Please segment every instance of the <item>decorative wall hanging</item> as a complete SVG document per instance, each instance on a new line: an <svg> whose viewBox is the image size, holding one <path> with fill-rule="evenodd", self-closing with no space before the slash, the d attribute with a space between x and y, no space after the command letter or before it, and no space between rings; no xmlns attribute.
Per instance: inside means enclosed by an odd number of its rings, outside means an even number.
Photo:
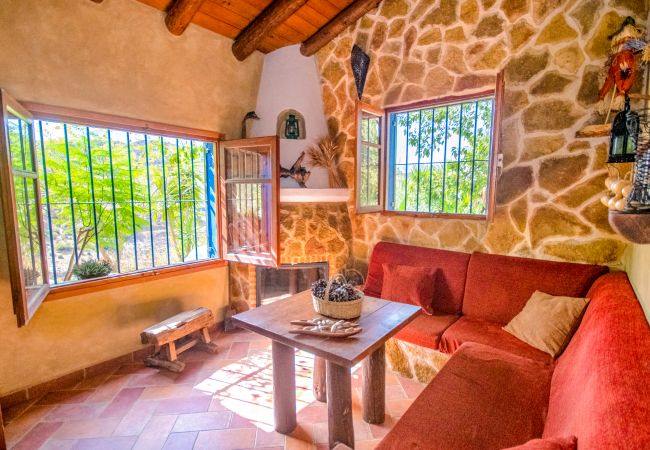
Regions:
<svg viewBox="0 0 650 450"><path fill-rule="evenodd" d="M255 112L256 111L249 111L245 116L242 121L242 129L241 135L242 139L248 138L247 137L247 121L252 119L253 120L258 120L260 119Z"/></svg>
<svg viewBox="0 0 650 450"><path fill-rule="evenodd" d="M339 164L342 151L342 147L331 136L326 136L319 139L317 145L310 147L307 151L311 163L314 167L318 167L326 169L328 173L328 179L330 188L343 188L347 186L340 172Z"/></svg>
<svg viewBox="0 0 650 450"><path fill-rule="evenodd" d="M352 49L351 58L351 64L359 100L360 98L361 100L367 75L369 68L370 58L360 47L355 44Z"/></svg>
<svg viewBox="0 0 650 450"><path fill-rule="evenodd" d="M306 188L306 183L312 173L302 166L302 162L306 156L304 150L299 157L290 169L287 169L281 166L280 167L280 178L292 178L298 183L301 188Z"/></svg>
<svg viewBox="0 0 650 450"><path fill-rule="evenodd" d="M634 18L628 16L619 29L609 37L611 44L610 54L605 67L607 72L605 81L599 92L597 110L606 117L605 124L609 119L610 111L622 111L625 106L625 98L632 88L637 77L639 68L636 55L641 55L642 62L647 63L650 59L650 49L641 29L637 26Z"/></svg>

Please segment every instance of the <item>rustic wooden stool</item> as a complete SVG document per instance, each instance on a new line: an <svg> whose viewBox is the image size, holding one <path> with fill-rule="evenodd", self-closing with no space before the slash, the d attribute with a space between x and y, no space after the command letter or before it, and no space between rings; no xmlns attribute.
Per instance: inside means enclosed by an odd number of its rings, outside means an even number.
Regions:
<svg viewBox="0 0 650 450"><path fill-rule="evenodd" d="M141 334L141 340L143 344L155 344L155 351L153 355L145 358L145 365L165 368L174 372L180 372L184 370L185 364L177 359L177 355L197 345L202 350L212 353L217 353L217 345L212 342L207 328L215 324L215 317L210 309L200 307L193 310L180 313L146 329Z"/></svg>

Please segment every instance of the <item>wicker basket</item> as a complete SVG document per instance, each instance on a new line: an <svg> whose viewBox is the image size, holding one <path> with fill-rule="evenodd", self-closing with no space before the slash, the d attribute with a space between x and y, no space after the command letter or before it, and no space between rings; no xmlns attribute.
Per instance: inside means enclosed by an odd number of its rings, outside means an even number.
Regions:
<svg viewBox="0 0 650 450"><path fill-rule="evenodd" d="M312 293L313 306L316 312L325 316L338 319L351 319L359 317L361 314L364 293L358 289L354 289L361 294L360 298L356 300L339 302L331 301L329 299L329 294L332 283L335 279L340 278L346 279L343 275L339 274L331 278L324 293L325 300L315 297Z"/></svg>

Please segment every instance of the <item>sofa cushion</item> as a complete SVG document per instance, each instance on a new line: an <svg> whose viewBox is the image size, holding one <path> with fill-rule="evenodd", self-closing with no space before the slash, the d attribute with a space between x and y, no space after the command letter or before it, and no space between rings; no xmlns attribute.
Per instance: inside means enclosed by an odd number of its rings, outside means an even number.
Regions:
<svg viewBox="0 0 650 450"><path fill-rule="evenodd" d="M462 313L468 317L490 321L505 325L520 312L533 293L538 290L554 296L585 297L589 289L597 278L608 272L608 268L603 266L568 263L477 253L473 253L468 266L466 287L463 300Z"/></svg>
<svg viewBox="0 0 650 450"><path fill-rule="evenodd" d="M515 355L547 363L551 363L552 359L550 355L531 346L502 329L500 324L464 317L462 317L452 325L443 333L439 346L440 350L447 353L453 353L463 344L467 342L474 342L491 346Z"/></svg>
<svg viewBox="0 0 650 450"><path fill-rule="evenodd" d="M437 350L439 346L440 339L444 331L455 322L459 319L457 315L434 315L430 316L425 314L421 314L417 317L405 327L400 330L395 336L395 338L417 345Z"/></svg>
<svg viewBox="0 0 650 450"><path fill-rule="evenodd" d="M435 290L435 295L433 306L435 311L447 314L455 314L460 312L461 308L467 270L470 254L384 242L379 242L374 247L369 266L364 292L368 295L374 297L380 297L383 283L383 263L390 263L424 267L439 269Z"/></svg>
<svg viewBox="0 0 650 450"><path fill-rule="evenodd" d="M531 440L524 444L519 446L509 448L503 450L576 450L577 446L577 440L575 436L573 436L566 438L557 438L535 439Z"/></svg>
<svg viewBox="0 0 650 450"><path fill-rule="evenodd" d="M580 298L560 296L553 296L536 291L519 314L514 317L503 329L524 342L555 357L565 348L578 325L581 316L587 304L588 300L584 298Z"/></svg>
<svg viewBox="0 0 650 450"><path fill-rule="evenodd" d="M433 301L435 293L435 286L437 275L437 270L432 268L383 263L384 279L381 292L381 298L383 299L420 306L424 313L429 315L433 315Z"/></svg>
<svg viewBox="0 0 650 450"><path fill-rule="evenodd" d="M563 354L558 359L552 380L548 415L544 437L576 435L580 447L586 449L611 449L616 448L647 449L650 443L650 327L625 273L612 273L598 279L589 292L590 303L579 327Z"/></svg>
<svg viewBox="0 0 650 450"><path fill-rule="evenodd" d="M540 437L543 429L551 374L550 366L479 344L465 344L451 358L377 447L382 450L423 449L467 450L498 449L522 444L533 438Z"/></svg>

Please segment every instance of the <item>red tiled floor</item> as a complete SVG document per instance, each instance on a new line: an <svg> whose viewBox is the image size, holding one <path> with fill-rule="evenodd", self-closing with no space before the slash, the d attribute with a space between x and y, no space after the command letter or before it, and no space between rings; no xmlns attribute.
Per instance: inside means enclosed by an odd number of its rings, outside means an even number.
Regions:
<svg viewBox="0 0 650 450"><path fill-rule="evenodd" d="M41 398L37 403L39 405L58 404L81 403L87 400L94 391L91 389L84 389L82 390L63 390L50 392Z"/></svg>
<svg viewBox="0 0 650 450"><path fill-rule="evenodd" d="M63 422L40 422L20 440L13 448L16 450L29 450L36 449L43 445L49 438L53 434L62 426Z"/></svg>
<svg viewBox="0 0 650 450"><path fill-rule="evenodd" d="M312 356L300 351L296 356L298 428L287 437L273 430L272 391L272 372L269 340L250 332L240 330L234 333L219 334L215 340L221 352L213 355L193 349L181 355L187 370L179 374L146 367L140 363L129 363L109 372L78 383L75 388L47 393L36 403L17 407L5 431L10 448L37 450L102 449L167 450L202 449L218 450L262 448L268 450L311 450L328 447L327 404L314 401L311 389ZM403 378L389 371L386 375L386 422L381 425L369 425L361 419L361 371L357 367L353 373L353 412L356 449L372 450L425 387L416 381Z"/></svg>
<svg viewBox="0 0 650 450"><path fill-rule="evenodd" d="M119 392L108 406L104 409L100 415L101 418L114 417L122 417L128 412L144 390L144 388L125 388Z"/></svg>
<svg viewBox="0 0 650 450"><path fill-rule="evenodd" d="M198 432L184 432L180 433L171 433L168 437L162 449L163 450L183 450L192 449L197 436L198 436Z"/></svg>

